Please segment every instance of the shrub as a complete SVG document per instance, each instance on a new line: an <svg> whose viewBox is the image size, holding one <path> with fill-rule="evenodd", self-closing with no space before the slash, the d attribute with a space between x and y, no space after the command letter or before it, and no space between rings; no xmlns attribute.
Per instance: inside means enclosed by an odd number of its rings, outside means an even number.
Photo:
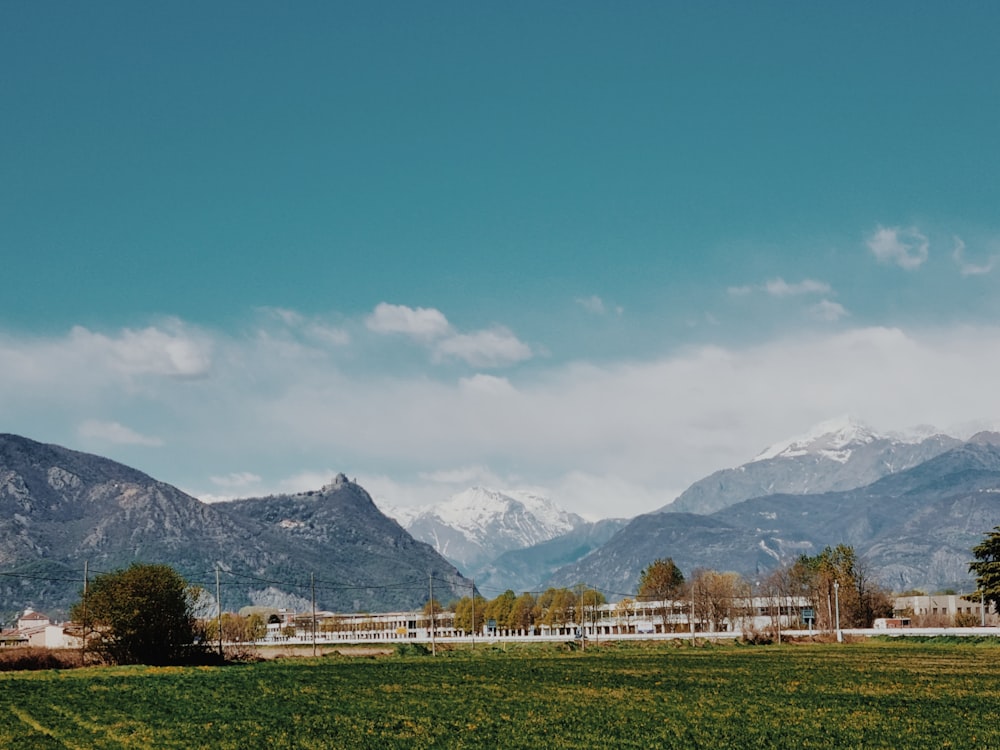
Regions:
<svg viewBox="0 0 1000 750"><path fill-rule="evenodd" d="M56 650L37 647L17 647L0 650L0 671L60 669L76 668L82 666L82 660L80 652L75 650Z"/></svg>
<svg viewBox="0 0 1000 750"><path fill-rule="evenodd" d="M395 654L398 656L425 656L430 655L431 651L425 644L417 643L404 642L395 644Z"/></svg>

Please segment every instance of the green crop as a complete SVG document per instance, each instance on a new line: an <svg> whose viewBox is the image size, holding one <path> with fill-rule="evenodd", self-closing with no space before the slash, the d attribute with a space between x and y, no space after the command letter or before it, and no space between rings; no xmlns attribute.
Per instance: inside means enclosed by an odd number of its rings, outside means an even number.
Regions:
<svg viewBox="0 0 1000 750"><path fill-rule="evenodd" d="M680 647L664 644L590 648L585 652L548 648L438 652L438 656L294 659L213 668L129 667L0 674L0 748L379 748L801 748L1000 748L1000 646L888 642L859 644Z"/></svg>

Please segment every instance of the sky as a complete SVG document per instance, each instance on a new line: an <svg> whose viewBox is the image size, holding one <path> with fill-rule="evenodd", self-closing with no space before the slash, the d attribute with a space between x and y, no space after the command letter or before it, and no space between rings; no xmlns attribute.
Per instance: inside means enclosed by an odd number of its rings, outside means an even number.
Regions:
<svg viewBox="0 0 1000 750"><path fill-rule="evenodd" d="M1000 422L1000 138L1000 7L993 3L337 2L18 3L0 2L0 430L120 460L205 500L319 488L340 471L357 480L383 505L436 503L470 486L533 490L590 519L654 511L709 472L747 462L768 446L845 413L884 432L926 425L957 433Z"/></svg>

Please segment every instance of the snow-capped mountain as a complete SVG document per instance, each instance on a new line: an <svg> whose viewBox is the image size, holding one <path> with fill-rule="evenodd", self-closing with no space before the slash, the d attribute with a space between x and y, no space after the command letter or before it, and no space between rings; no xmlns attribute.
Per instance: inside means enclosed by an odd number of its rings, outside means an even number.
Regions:
<svg viewBox="0 0 1000 750"><path fill-rule="evenodd" d="M499 491L475 487L458 493L443 503L410 512L386 508L412 536L429 544L464 571L474 572L507 551L526 548L561 536L586 523L581 517L560 508L547 498L521 491Z"/></svg>
<svg viewBox="0 0 1000 750"><path fill-rule="evenodd" d="M881 434L850 416L822 422L803 435L774 444L747 463L735 468L718 471L692 485L674 501L659 510L667 512L710 513L751 498L783 493L803 495L848 490L866 485L888 475L911 468L960 444L960 440L923 428L910 434Z"/></svg>
<svg viewBox="0 0 1000 750"><path fill-rule="evenodd" d="M849 461L855 449L875 442L879 437L873 430L850 416L844 416L820 423L803 435L774 444L755 457L752 462L763 461L780 457L791 458L809 455L815 455L825 457L844 464ZM901 437L898 442L918 442Z"/></svg>
<svg viewBox="0 0 1000 750"><path fill-rule="evenodd" d="M542 586L563 586L582 581L609 592L635 592L640 572L653 560L668 554L686 575L699 568L736 571L752 581L804 554L815 555L828 545L849 544L876 581L895 590L953 588L967 591L976 586L968 568L972 547L1000 522L1000 433L980 433L953 448L860 487L809 495L781 493L756 496L712 513L662 512L639 516L590 554L556 571ZM841 466L848 465L868 448L887 441L875 434L869 442L859 441L845 465L827 457L822 460ZM746 465L748 469L783 461L794 468L807 456L774 457ZM820 441L830 451L835 441Z"/></svg>

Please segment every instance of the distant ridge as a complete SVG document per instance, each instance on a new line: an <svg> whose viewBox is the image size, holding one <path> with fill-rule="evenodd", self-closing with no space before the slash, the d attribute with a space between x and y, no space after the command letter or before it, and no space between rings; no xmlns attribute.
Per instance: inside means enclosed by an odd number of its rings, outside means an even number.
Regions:
<svg viewBox="0 0 1000 750"><path fill-rule="evenodd" d="M711 513L747 499L778 493L809 494L848 490L874 482L884 476L908 469L961 444L961 440L941 434L925 436L892 436L879 434L856 419L846 416L821 423L803 435L771 445L750 461L736 468L720 470L694 483L671 503L660 508L661 512Z"/></svg>
<svg viewBox="0 0 1000 750"><path fill-rule="evenodd" d="M300 608L309 601L310 575L322 582L317 588L318 607L342 611L421 607L426 600L428 576L433 575L444 599L469 594L470 583L428 545L417 541L377 509L366 491L341 475L320 491L207 505L165 483L108 459L13 435L0 434L0 614L30 607L57 615L80 596L84 560L95 571L124 567L135 561L169 563L191 582L208 584L218 565L226 578L222 606L233 610L250 603Z"/></svg>
<svg viewBox="0 0 1000 750"><path fill-rule="evenodd" d="M969 440L904 470L891 473L861 487L808 494L779 493L767 494L733 503L711 513L663 512L638 516L601 547L578 562L558 570L546 584L566 586L581 580L617 592L633 592L641 570L653 559L670 555L686 574L700 567L734 571L754 579L803 554L814 555L827 545L850 544L875 578L896 591L917 587L931 591L944 588L968 590L975 586L967 569L972 547L1000 521L1000 434L980 433ZM750 465L761 466L774 461L800 461L801 456L788 459L774 458Z"/></svg>

